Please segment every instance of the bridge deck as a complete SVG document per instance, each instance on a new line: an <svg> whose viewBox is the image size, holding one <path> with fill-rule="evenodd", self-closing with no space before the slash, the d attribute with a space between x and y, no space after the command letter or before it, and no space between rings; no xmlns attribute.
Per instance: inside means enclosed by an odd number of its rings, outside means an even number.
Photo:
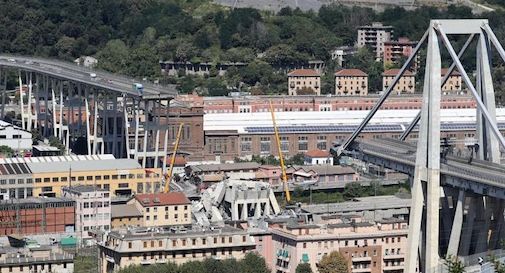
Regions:
<svg viewBox="0 0 505 273"><path fill-rule="evenodd" d="M143 98L163 98L161 99L173 98L178 94L174 85L162 86L147 83L130 78L99 70L92 69L66 62L33 57L28 57L0 55L0 66L9 67L48 75L60 79L78 82L97 88L108 90L135 96L140 96L137 92L132 89L132 84L138 82L143 83L144 89ZM91 77L91 73L96 74L96 77Z"/></svg>
<svg viewBox="0 0 505 273"><path fill-rule="evenodd" d="M449 155L441 163L441 174L463 179L469 181L476 182L500 188L505 188L505 166L475 159L470 164L467 159ZM416 156L416 146L399 140L391 139L375 139L373 140L362 140L356 141L353 150L369 156L373 156L414 167Z"/></svg>

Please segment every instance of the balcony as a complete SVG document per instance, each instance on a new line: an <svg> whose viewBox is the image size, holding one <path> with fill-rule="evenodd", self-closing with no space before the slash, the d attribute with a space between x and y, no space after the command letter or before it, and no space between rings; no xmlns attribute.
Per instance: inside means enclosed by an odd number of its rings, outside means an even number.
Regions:
<svg viewBox="0 0 505 273"><path fill-rule="evenodd" d="M363 262L370 261L373 259L369 256L364 256L366 257L354 257L352 258L352 262Z"/></svg>
<svg viewBox="0 0 505 273"><path fill-rule="evenodd" d="M354 268L352 269L352 273L364 273L371 272L372 270L372 268L370 267L366 268Z"/></svg>
<svg viewBox="0 0 505 273"><path fill-rule="evenodd" d="M402 253L403 254L389 254L389 255L387 254L383 256L383 260L387 260L400 259L404 259L405 257L406 256Z"/></svg>
<svg viewBox="0 0 505 273"><path fill-rule="evenodd" d="M404 269L404 265L396 265L394 266L384 266L383 268L383 272L391 271L395 271L402 270Z"/></svg>

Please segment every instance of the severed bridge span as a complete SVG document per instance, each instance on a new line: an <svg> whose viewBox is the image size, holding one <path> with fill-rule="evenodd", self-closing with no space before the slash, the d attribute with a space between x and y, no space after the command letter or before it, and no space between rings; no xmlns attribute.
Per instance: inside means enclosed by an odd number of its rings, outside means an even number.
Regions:
<svg viewBox="0 0 505 273"><path fill-rule="evenodd" d="M36 130L44 137L56 136L65 146L68 154L78 141L84 149L81 153L90 155L108 153L113 154L117 158L133 158L141 161L144 167L157 167L160 163L165 170L167 150L168 112L169 102L178 94L174 86L164 86L147 83L107 72L87 68L70 63L40 58L0 55L0 120L7 116L6 105L6 88L8 76L14 74L18 82L20 94L19 107L21 128L28 130Z"/></svg>
<svg viewBox="0 0 505 273"><path fill-rule="evenodd" d="M444 272L443 259L449 255L467 256L474 255L485 257L491 251L500 248L505 235L504 215L505 201L505 166L500 165L501 153L500 147L505 150L505 140L497 126L493 81L491 73L492 65L491 52L493 48L505 62L505 52L486 20L432 20L428 29L391 84L353 134L343 143L332 150L335 156L347 155L371 163L408 174L410 178L412 190L412 201L409 224L408 247L406 251L405 272ZM368 140L358 139L360 132L364 129L419 53L422 47L426 47L426 61L423 90L423 102L421 110L399 139L380 139ZM477 121L476 144L471 145L471 158L462 158L451 154L446 143L440 139L440 108L441 88L455 68L459 71L467 88L477 103ZM476 47L475 81L471 80L461 59L471 45ZM442 59L441 48L445 49L452 63L445 77L441 78L441 69ZM457 54L450 40L454 36L468 36L467 41ZM413 144L404 142L406 138L413 130L417 130L418 136L417 143Z"/></svg>

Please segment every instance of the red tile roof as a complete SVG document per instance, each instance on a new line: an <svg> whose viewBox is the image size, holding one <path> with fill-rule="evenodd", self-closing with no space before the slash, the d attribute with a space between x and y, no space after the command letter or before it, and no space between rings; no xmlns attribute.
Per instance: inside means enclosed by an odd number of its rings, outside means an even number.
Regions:
<svg viewBox="0 0 505 273"><path fill-rule="evenodd" d="M359 69L341 69L335 73L335 76L353 76L364 77L368 76L366 73Z"/></svg>
<svg viewBox="0 0 505 273"><path fill-rule="evenodd" d="M142 194L135 195L135 199L144 207L163 206L174 205L179 205L190 204L190 200L186 196L184 193L178 192L170 192L168 193Z"/></svg>
<svg viewBox="0 0 505 273"><path fill-rule="evenodd" d="M186 166L187 162L187 161L184 157L180 156L176 156L174 164L174 166L182 166L182 167ZM168 155L167 157L166 164L170 164L170 163L172 156L173 155Z"/></svg>
<svg viewBox="0 0 505 273"><path fill-rule="evenodd" d="M320 150L318 149L314 149L316 150L311 150L305 153L305 156L313 158L326 158L330 156L329 152Z"/></svg>
<svg viewBox="0 0 505 273"><path fill-rule="evenodd" d="M399 73L400 69L390 69L385 71L381 74L384 76L395 76ZM416 74L408 70L406 70L403 75L404 76L413 76Z"/></svg>
<svg viewBox="0 0 505 273"><path fill-rule="evenodd" d="M313 77L320 76L320 73L315 70L311 69L297 69L288 73L288 76L294 76L309 77Z"/></svg>
<svg viewBox="0 0 505 273"><path fill-rule="evenodd" d="M451 76L459 76L462 74L458 71L456 70L458 69L454 69L452 73L451 72ZM442 68L441 71L441 75L442 77L445 76L448 71L448 68Z"/></svg>

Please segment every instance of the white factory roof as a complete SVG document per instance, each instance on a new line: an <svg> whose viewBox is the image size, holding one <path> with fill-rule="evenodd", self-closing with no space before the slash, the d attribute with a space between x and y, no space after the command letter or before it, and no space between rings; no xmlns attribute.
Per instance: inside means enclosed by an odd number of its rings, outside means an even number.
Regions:
<svg viewBox="0 0 505 273"><path fill-rule="evenodd" d="M365 118L369 111L317 111L275 112L276 121L278 126L314 126L345 125L358 125ZM270 112L257 112L253 113L209 113L204 115L204 131L225 130L236 130L240 133L245 133L247 127L272 127L272 121ZM393 124L409 124L420 110L415 109L413 110L379 110L369 124L380 124L384 125ZM441 109L441 123L475 123L476 119L476 109ZM499 108L496 112L498 122L505 122L505 108Z"/></svg>
<svg viewBox="0 0 505 273"><path fill-rule="evenodd" d="M135 159L116 159L112 154L107 154L103 155L89 155L53 156L22 158L0 158L0 165L4 164L7 165L16 165L14 166L24 165L28 167L28 170L22 169L23 173L28 172L35 173L58 172L69 172L70 168L74 171L87 171L110 170L124 170L141 168L140 164Z"/></svg>

